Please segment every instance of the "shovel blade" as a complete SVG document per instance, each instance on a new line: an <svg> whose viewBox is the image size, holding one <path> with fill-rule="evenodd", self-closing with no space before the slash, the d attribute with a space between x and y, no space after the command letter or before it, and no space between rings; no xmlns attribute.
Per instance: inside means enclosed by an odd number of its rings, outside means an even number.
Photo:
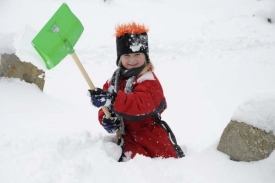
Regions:
<svg viewBox="0 0 275 183"><path fill-rule="evenodd" d="M76 43L81 35L84 29L83 25L81 23L77 17L71 11L66 3L63 3L60 7L35 37L32 41L33 46L42 58L48 70L54 67L59 63L69 54L74 52L73 48Z"/></svg>

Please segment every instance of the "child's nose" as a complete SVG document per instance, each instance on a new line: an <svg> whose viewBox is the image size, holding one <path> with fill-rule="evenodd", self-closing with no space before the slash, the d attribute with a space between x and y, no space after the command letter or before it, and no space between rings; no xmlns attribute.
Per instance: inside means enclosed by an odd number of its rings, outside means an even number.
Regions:
<svg viewBox="0 0 275 183"><path fill-rule="evenodd" d="M135 61L135 57L132 57L132 55L129 59L130 63L131 62Z"/></svg>

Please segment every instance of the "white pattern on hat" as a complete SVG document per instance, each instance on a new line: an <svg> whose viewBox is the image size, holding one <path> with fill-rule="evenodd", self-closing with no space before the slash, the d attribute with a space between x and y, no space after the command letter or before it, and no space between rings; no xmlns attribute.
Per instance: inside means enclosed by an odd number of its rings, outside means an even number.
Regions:
<svg viewBox="0 0 275 183"><path fill-rule="evenodd" d="M134 42L134 44L130 46L130 50L131 48L132 52L135 52L140 51L140 48L145 45L139 44L135 44Z"/></svg>
<svg viewBox="0 0 275 183"><path fill-rule="evenodd" d="M133 43L132 44L129 48L133 51L131 52L137 52L142 50L140 49L144 50L148 47L145 45L149 44L146 42L148 42L147 38L148 40L147 36L143 35L136 35L132 34L132 36L131 34L132 40L128 40Z"/></svg>

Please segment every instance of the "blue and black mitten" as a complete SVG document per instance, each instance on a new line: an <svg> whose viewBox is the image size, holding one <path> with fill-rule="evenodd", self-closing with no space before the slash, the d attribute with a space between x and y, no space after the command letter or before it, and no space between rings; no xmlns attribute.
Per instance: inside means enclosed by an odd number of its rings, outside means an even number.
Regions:
<svg viewBox="0 0 275 183"><path fill-rule="evenodd" d="M106 118L106 117L104 114L102 121L102 125L107 132L110 133L114 133L119 129L120 125L120 120L112 114L110 118Z"/></svg>
<svg viewBox="0 0 275 183"><path fill-rule="evenodd" d="M116 96L116 93L110 93L107 91L105 91L99 88L94 89L96 90L88 90L90 95L92 104L96 107L100 107L104 106L108 107L112 104L113 104L114 101Z"/></svg>

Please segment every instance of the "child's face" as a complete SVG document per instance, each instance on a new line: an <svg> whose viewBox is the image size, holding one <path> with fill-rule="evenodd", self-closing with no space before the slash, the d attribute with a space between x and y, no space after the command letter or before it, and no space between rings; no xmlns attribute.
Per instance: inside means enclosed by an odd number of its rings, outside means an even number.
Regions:
<svg viewBox="0 0 275 183"><path fill-rule="evenodd" d="M127 70L129 69L141 67L145 62L146 61L145 56L145 54L143 53L131 53L129 54L125 54L121 55L121 60L122 64Z"/></svg>

